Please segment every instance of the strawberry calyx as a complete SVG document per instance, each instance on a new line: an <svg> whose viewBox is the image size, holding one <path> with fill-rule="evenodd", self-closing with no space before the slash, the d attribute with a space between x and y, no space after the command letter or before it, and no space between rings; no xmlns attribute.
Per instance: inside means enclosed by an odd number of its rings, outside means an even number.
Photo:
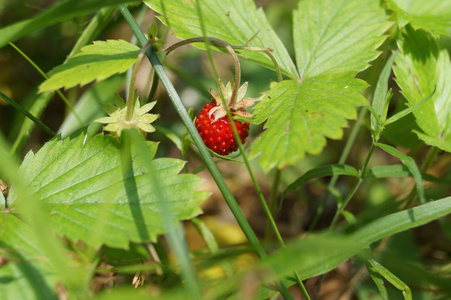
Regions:
<svg viewBox="0 0 451 300"><path fill-rule="evenodd" d="M220 87L221 93L217 93L217 92L210 89L210 94L212 95L215 105L209 112L209 117L214 116L212 122L213 123L227 115L227 111L222 100L222 96L226 102L226 104L230 111L233 116L249 117L252 115L245 110L254 104L258 100L251 98L244 98L247 91L248 83L247 81L239 88L235 99L232 98L233 92L232 84L230 82L225 86L220 80Z"/></svg>

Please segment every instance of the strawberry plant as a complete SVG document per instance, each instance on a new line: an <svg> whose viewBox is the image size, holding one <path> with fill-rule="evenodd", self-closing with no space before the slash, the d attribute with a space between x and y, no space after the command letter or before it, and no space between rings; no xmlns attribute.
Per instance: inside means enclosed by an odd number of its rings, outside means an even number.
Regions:
<svg viewBox="0 0 451 300"><path fill-rule="evenodd" d="M338 0L261 1L243 0L170 0L118 1L64 0L33 14L19 2L1 4L0 61L2 68L0 87L0 201L2 208L0 239L0 299L180 299L450 299L451 227L450 167L451 149L451 2L434 0Z"/></svg>

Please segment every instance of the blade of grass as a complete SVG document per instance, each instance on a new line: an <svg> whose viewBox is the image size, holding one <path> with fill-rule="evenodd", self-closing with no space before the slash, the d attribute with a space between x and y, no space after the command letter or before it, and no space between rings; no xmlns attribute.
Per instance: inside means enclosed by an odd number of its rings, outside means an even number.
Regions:
<svg viewBox="0 0 451 300"><path fill-rule="evenodd" d="M255 276L255 274L264 274L259 278L264 283L270 282L276 278L282 278L289 275L298 269L303 280L326 273L333 269L341 263L357 254L372 244L385 237L420 226L448 215L451 213L451 196L382 217L363 226L352 233L345 235L336 233L326 232L300 240L295 241L264 259L250 270L239 273L225 281L220 282L209 291L212 299L223 297L228 294L248 276Z"/></svg>
<svg viewBox="0 0 451 300"><path fill-rule="evenodd" d="M359 177L359 173L356 169L351 166L343 164L334 164L332 165L327 165L318 167L310 170L290 184L283 192L281 197L282 201L287 194L295 190L301 186L306 182L312 179L317 178L329 176L333 176L346 175L355 177Z"/></svg>
<svg viewBox="0 0 451 300"><path fill-rule="evenodd" d="M266 254L239 207L231 192L225 182L219 170L211 157L207 148L204 144L184 106L177 92L171 82L158 58L151 48L147 48L146 54L149 59L173 103L176 110L185 125L186 126L206 165L212 175L234 215L257 254L261 257L265 257ZM128 10L124 5L119 5L120 10L141 45L145 45L147 41L145 36Z"/></svg>
<svg viewBox="0 0 451 300"><path fill-rule="evenodd" d="M385 110L386 106L386 97L388 88L388 84L389 78L394 60L396 58L397 52L394 52L387 61L382 70L378 80L376 86L372 103L372 107L375 113L371 117L371 128L374 133L376 133L380 130L379 126L385 121L387 111Z"/></svg>
<svg viewBox="0 0 451 300"><path fill-rule="evenodd" d="M356 123L353 127L349 137L346 142L345 146L341 155L339 159L338 164L344 164L349 156L350 151L352 147L355 143L360 129L366 117L367 112L367 108L362 108L359 113L358 119ZM310 226L309 227L309 232L312 232L316 226L324 210L325 205L329 197L331 197L331 193L329 191L334 189L336 183L340 175L333 175L328 185L328 192L323 196L321 200L320 205Z"/></svg>
<svg viewBox="0 0 451 300"><path fill-rule="evenodd" d="M179 96L166 73L163 66L154 52L150 47L146 50L146 54L162 84L167 92L176 110L191 136L212 176L221 192L225 200L254 250L260 258L266 257L266 253L245 217L227 185L219 170L211 157L207 148L203 142ZM121 4L118 7L124 18L142 46L146 45L147 41L146 37L125 5ZM284 286L280 289L286 299L290 299L291 296Z"/></svg>
<svg viewBox="0 0 451 300"><path fill-rule="evenodd" d="M27 55L16 46L12 43L9 44L26 59L45 79L48 79L48 76L44 73L40 67L35 64ZM58 90L56 91L58 94L68 107L71 112L72 113L73 113L80 125L80 127L84 125L82 120L81 119L75 112L73 106L70 102L61 91Z"/></svg>
<svg viewBox="0 0 451 300"><path fill-rule="evenodd" d="M217 254L219 250L219 247L216 240L214 235L208 227L202 220L198 218L195 218L190 221L193 223L195 227L206 243L208 248L210 251L212 255ZM225 260L226 261L220 261L219 264L226 274L227 276L231 276L233 273L233 269L229 261Z"/></svg>
<svg viewBox="0 0 451 300"><path fill-rule="evenodd" d="M402 281L392 273L376 261L372 259L371 258L368 262L368 268L370 268L375 272L379 274L383 277L395 287L402 292L405 300L412 300L412 296L410 288Z"/></svg>
<svg viewBox="0 0 451 300"><path fill-rule="evenodd" d="M210 46L211 39L208 39L202 14L201 5L201 1L197 0L196 4L197 13L199 17L203 38L206 45L207 51L209 58L210 64L212 67L223 104L226 109L228 119L231 125L233 133L245 165L247 169L263 209L267 217L268 223L268 228L271 228L276 236L278 242L281 247L285 247L285 244L275 222L272 211L269 207L265 199L251 167L236 127L231 113L227 104L227 102L234 104L236 99L235 99L240 83L241 76L240 63L233 49L228 45L229 49L227 49L234 58L235 74L233 91L230 99L225 99L221 92L218 73L214 63L213 56ZM298 284L307 300L311 300L304 286L297 273L294 274ZM284 286L283 282L279 281L279 286L281 293L285 299L292 298ZM270 57L272 58L277 70L279 81L281 80L282 76L277 62L268 51ZM275 201L270 204L274 205ZM277 190L277 184L275 188Z"/></svg>
<svg viewBox="0 0 451 300"><path fill-rule="evenodd" d="M26 142L30 136L35 124L33 121L25 116L18 115L22 117L17 118L17 124L15 121L14 124L18 127L20 127L18 131L12 133L8 136L11 138L15 138L14 142L11 148L11 154L19 155L23 148ZM55 94L52 92L46 92L46 93L35 96L35 98L31 99L33 101L31 105L27 110L30 114L39 118L53 96Z"/></svg>
<svg viewBox="0 0 451 300"><path fill-rule="evenodd" d="M174 226L175 220L173 215L168 208L165 200L168 198L166 193L171 192L162 190L160 180L155 174L156 173L151 171L146 173L150 185L154 187L156 198L160 200L159 203L161 212L163 216L165 231L167 234L169 244L174 252L181 269L182 277L185 279L184 284L189 294L189 299L201 299L201 291L200 287L194 266L190 258L189 250L185 238L182 225L178 221L178 226ZM127 169L126 172L133 171L129 170L132 166L133 162L130 155L130 147L134 144L138 153L147 157L151 156L143 138L135 129L122 131L121 136L121 142L124 150L123 157ZM147 163L147 169L152 171L153 167L150 160L142 160ZM142 233L148 235L147 231Z"/></svg>
<svg viewBox="0 0 451 300"><path fill-rule="evenodd" d="M46 125L34 116L31 114L16 102L8 97L0 91L0 97L4 100L15 109L26 116L28 118L33 121L33 122L39 126L47 133L53 138L56 134Z"/></svg>

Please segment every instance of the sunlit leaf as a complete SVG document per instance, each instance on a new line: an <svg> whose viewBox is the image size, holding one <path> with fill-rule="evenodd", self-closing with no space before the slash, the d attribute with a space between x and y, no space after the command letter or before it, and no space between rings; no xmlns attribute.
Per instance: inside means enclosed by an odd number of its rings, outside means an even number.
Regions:
<svg viewBox="0 0 451 300"><path fill-rule="evenodd" d="M96 41L93 45L89 45L81 48L81 52L69 58L66 63L55 68L49 74L49 78L41 84L39 88L40 92L62 88L69 88L78 85L84 85L94 80L99 81L116 74L125 72L130 68L135 61L140 51L140 48L123 40L109 40L107 41Z"/></svg>
<svg viewBox="0 0 451 300"><path fill-rule="evenodd" d="M207 197L208 193L197 191L201 182L200 178L190 174L177 175L184 163L179 160L166 158L156 159L152 157L143 157L132 145L133 173L128 177L124 178L121 171L121 154L119 142L111 136L97 135L84 144L84 133L61 140L54 139L46 144L37 154L29 153L21 166L20 171L40 205L50 214L49 219L54 230L60 234L75 240L81 239L95 246L105 244L115 247L126 247L130 241L143 242L154 240L157 235L164 232L161 208L158 201L164 201L176 220L192 218L200 213L199 203ZM149 173L158 178L161 189L157 192L149 182ZM13 185L9 199L10 205L13 209L17 201ZM157 143L148 143L150 153L155 154ZM151 160L152 170L146 169L143 159ZM162 198L156 198L159 194Z"/></svg>
<svg viewBox="0 0 451 300"><path fill-rule="evenodd" d="M397 83L400 87L404 96L409 101L409 106L413 106L429 95L435 90L431 100L426 102L413 112L418 125L423 132L415 131L422 140L429 144L440 148L451 153L451 87L448 82L451 82L451 63L449 55L446 49L440 49L435 40L428 34L420 30L415 31L406 27L407 34L403 35L404 39L400 44L401 53L397 57L395 61L396 65L394 68Z"/></svg>
<svg viewBox="0 0 451 300"><path fill-rule="evenodd" d="M428 31L437 36L441 34L449 34L449 29L451 26L451 1L435 0L388 0L389 7L396 12L398 25L402 27L409 23L416 29L420 28Z"/></svg>
<svg viewBox="0 0 451 300"><path fill-rule="evenodd" d="M282 168L296 163L303 159L305 153L319 154L326 144L326 138L340 139L343 133L342 128L347 125L347 119L356 118L355 106L367 104L361 93L367 84L354 78L357 73L368 66L368 62L376 58L379 53L375 50L386 38L382 35L389 25L382 8L378 7L377 1L370 0L366 1L343 0L338 3L334 1L318 1L308 0L299 2L299 8L295 11L293 29L297 63L302 80L281 82L274 86L260 103L255 108L255 122L260 123L267 120L264 126L266 130L254 143L251 152L251 158L260 155L260 163L266 172L273 167Z"/></svg>
<svg viewBox="0 0 451 300"><path fill-rule="evenodd" d="M253 0L224 0L220 1L212 0L187 1L173 0L162 0L158 1L150 0L145 0L144 3L162 15L160 18L166 25L175 31L174 34L181 39L186 39L196 37L203 37L202 25L207 37L213 37L221 39L234 46L244 46L252 39L250 45L263 48L271 48L272 52L281 68L282 72L291 78L297 78L297 73L294 65L286 49L270 25L262 9L257 9ZM266 67L274 69L274 63L263 53L241 50L240 51L246 58L264 64ZM202 24L197 11L196 4L200 5ZM206 49L201 43L196 43L195 46Z"/></svg>
<svg viewBox="0 0 451 300"><path fill-rule="evenodd" d="M288 80L279 83L272 88L262 101L256 105L254 113L256 124L268 119L264 126L265 130L261 136L253 143L250 157L260 156L260 163L265 171L276 166L280 168L297 163L304 157L305 153L316 154L320 153L326 144L326 138L341 139L343 132L342 128L346 126L348 119L357 118L355 106L365 104L366 100L360 93L367 86L364 81L354 79L352 74L321 75L307 79L302 82Z"/></svg>
<svg viewBox="0 0 451 300"><path fill-rule="evenodd" d="M386 39L382 34L391 26L386 20L384 11L379 5L379 1L369 0L320 0L299 1L299 7L294 13L293 21L294 43L296 54L296 61L301 78L313 76L324 73L341 73L353 71L358 72L368 67L368 62L373 60L379 55L375 49Z"/></svg>

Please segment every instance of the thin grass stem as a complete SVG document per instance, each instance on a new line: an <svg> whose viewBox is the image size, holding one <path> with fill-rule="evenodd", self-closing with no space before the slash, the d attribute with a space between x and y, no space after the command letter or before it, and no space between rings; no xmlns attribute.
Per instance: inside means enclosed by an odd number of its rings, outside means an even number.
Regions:
<svg viewBox="0 0 451 300"><path fill-rule="evenodd" d="M18 103L11 99L1 92L0 93L0 97L15 109L23 114L32 121L39 126L47 133L52 137L56 136L56 133L55 133L46 125L41 121L32 115L20 105Z"/></svg>
<svg viewBox="0 0 451 300"><path fill-rule="evenodd" d="M16 46L12 43L8 43L20 54L41 74L45 79L49 78L43 71L40 67L35 64L27 55ZM60 90L56 90L57 93L65 103L68 107L69 109L74 115L78 122L79 122L80 126L84 126L83 122L76 112L73 106L70 102Z"/></svg>

